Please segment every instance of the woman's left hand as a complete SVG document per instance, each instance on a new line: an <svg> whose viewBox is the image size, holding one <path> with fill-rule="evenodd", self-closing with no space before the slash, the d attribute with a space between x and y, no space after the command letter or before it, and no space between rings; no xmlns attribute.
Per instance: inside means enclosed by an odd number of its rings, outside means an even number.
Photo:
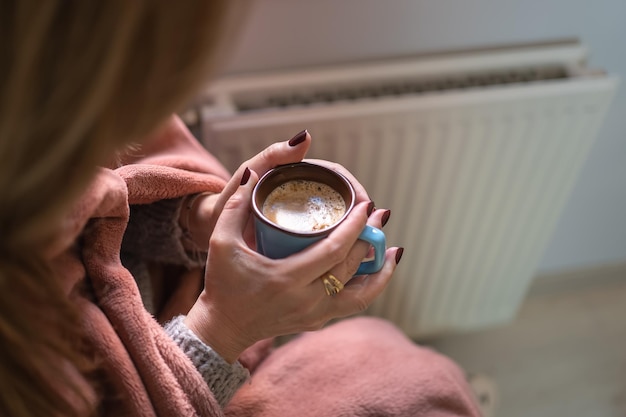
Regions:
<svg viewBox="0 0 626 417"><path fill-rule="evenodd" d="M185 249L192 251L201 251L206 252L208 249L208 243L210 236L213 232L214 220L219 214L216 209L217 203L220 197L219 193L192 195L187 197L183 200L179 218L179 224L181 228L189 234L188 239L182 239L182 243Z"/></svg>
<svg viewBox="0 0 626 417"><path fill-rule="evenodd" d="M222 192L217 194L199 196L193 203L189 213L185 213L186 207L181 209L181 226L188 228L194 240L195 247L190 249L199 249L204 251L208 250L208 241L213 231L216 222L226 202L236 190L236 182L230 181ZM310 146L311 136L306 132L297 134L294 138L305 134L303 141L293 146L291 141L279 142L269 147L248 161L244 165L261 176L269 170L279 165L302 161ZM370 200L366 190L354 176L346 169L338 163L317 159L304 159L305 162L321 165L340 173L346 177L354 186L356 194L356 203ZM239 169L232 177L239 178L242 174ZM247 236L250 244L252 236Z"/></svg>

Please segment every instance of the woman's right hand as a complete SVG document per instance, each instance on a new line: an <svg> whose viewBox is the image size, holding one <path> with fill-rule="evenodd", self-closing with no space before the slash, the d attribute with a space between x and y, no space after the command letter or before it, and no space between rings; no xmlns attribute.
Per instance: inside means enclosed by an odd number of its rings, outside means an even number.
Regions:
<svg viewBox="0 0 626 417"><path fill-rule="evenodd" d="M366 308L385 287L396 266L397 247L388 249L382 270L358 281L356 285L347 285L343 291L332 298L326 294L320 278L330 271L344 283L352 277L364 255L360 246L354 246L367 221L368 203L360 203L330 236L304 250L285 259L273 260L257 253L245 242L244 231L249 220L252 189L258 180L257 174L251 171L248 181L239 187L224 207L211 238L205 278L205 288L186 318L187 326L226 360L231 363L247 348L257 341L274 336L318 329L331 319L357 313ZM378 210L369 218L369 223L379 228L384 210Z"/></svg>
<svg viewBox="0 0 626 417"><path fill-rule="evenodd" d="M202 340L229 362L234 362L245 349L260 340L275 336L318 329L331 319L350 315L364 310L382 291L390 279L401 254L398 248L387 248L384 266L378 273L352 280L340 293L333 297L327 296L320 278L330 272L345 284L351 279L367 251L367 245L357 244L358 238L366 223L380 229L385 210L375 210L368 219L368 202L359 203L342 224L325 239L298 253L284 259L274 260L257 253L250 245L246 236L251 218L250 210L252 189L258 180L258 173L242 167L229 185L232 192L224 204L210 241L206 270L204 290L186 317L185 323Z"/></svg>

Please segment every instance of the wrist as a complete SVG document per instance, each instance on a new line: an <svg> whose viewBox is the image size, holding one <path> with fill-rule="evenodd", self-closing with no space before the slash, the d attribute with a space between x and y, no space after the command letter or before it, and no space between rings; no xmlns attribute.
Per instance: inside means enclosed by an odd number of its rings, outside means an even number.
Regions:
<svg viewBox="0 0 626 417"><path fill-rule="evenodd" d="M241 337L241 333L232 322L221 316L212 308L210 303L205 298L205 293L203 292L186 316L184 321L186 326L204 343L209 346L227 362L231 364L236 362L243 351L254 343L254 341L247 342Z"/></svg>
<svg viewBox="0 0 626 417"><path fill-rule="evenodd" d="M183 201L179 218L179 224L184 234L183 245L186 249L206 252L208 249L208 242L211 232L212 218L214 213L215 201L217 200L218 194L207 192L200 193L187 196Z"/></svg>

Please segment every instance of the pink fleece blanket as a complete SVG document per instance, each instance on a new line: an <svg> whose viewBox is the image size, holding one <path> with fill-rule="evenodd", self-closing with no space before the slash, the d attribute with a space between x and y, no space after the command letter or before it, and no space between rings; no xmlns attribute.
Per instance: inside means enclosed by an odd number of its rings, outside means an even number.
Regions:
<svg viewBox="0 0 626 417"><path fill-rule="evenodd" d="M100 169L91 185L65 221L65 232L51 250L66 288L80 308L84 330L101 363L105 394L103 403L105 415L118 416L222 416L222 412L209 389L190 361L164 332L159 324L144 308L134 279L119 261L122 238L129 218L129 204L149 203L160 199L173 198L203 191L220 192L228 177L227 171L197 143L179 119L173 117L158 134L148 140L135 157L126 157L124 163L129 164L117 169ZM87 278L92 291L86 297L77 290L78 285ZM80 252L74 252L72 244L81 234Z"/></svg>
<svg viewBox="0 0 626 417"><path fill-rule="evenodd" d="M50 250L68 293L80 308L83 329L101 361L104 393L103 407L105 416L220 416L224 415L207 386L190 361L164 332L159 324L144 308L134 279L120 262L120 246L129 216L129 204L142 204L204 191L220 192L229 176L221 164L198 144L179 119L173 117L161 131L147 142L138 155L126 157L122 168L101 170L64 223L65 232ZM261 343L245 352L241 361L253 371L253 376L230 403L225 415L232 416L472 416L478 415L462 375L453 363L431 351L417 347L389 324L377 320L359 319L346 321L317 333L306 334L269 355L268 342ZM89 282L90 291L79 290ZM73 244L80 235L79 249Z"/></svg>
<svg viewBox="0 0 626 417"><path fill-rule="evenodd" d="M226 409L226 415L230 417L259 417L282 416L314 417L323 416L368 417L431 417L476 416L480 415L474 398L459 367L450 360L432 350L415 345L391 324L380 319L362 317L341 321L318 332L306 333L277 349L259 365L250 381L240 389Z"/></svg>

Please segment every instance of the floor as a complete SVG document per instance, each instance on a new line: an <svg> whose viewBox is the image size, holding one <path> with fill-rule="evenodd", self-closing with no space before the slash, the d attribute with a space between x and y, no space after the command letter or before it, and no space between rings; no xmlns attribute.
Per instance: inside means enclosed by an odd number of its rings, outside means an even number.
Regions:
<svg viewBox="0 0 626 417"><path fill-rule="evenodd" d="M576 285L566 289L540 291L529 295L515 322L505 326L464 335L450 336L430 343L436 348L454 359L466 370L487 374L495 380L500 394L495 416L503 417L626 417L626 278L587 285Z"/></svg>

